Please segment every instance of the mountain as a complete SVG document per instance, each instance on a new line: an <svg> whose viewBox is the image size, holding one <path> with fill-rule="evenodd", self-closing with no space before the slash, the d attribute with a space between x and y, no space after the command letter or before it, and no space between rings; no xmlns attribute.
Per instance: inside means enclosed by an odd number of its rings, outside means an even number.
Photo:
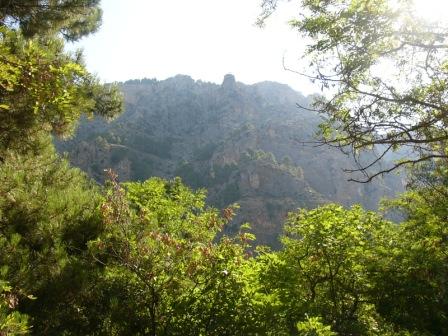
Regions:
<svg viewBox="0 0 448 336"><path fill-rule="evenodd" d="M179 176L193 188L206 188L208 192L208 203L221 208L237 201L241 207L232 225L225 229L233 234L243 222L250 222L257 237L257 243L278 246L277 238L287 213L299 207L312 208L328 202L336 202L348 205L359 203L370 209L375 209L380 198L384 196L392 196L403 189L403 181L397 175L388 175L368 184L347 182L348 176L343 172L343 168L355 168L354 161L336 149L322 146L318 147L304 143L311 140L321 119L317 114L297 107L297 102L302 106L310 105L311 97L306 97L285 85L272 82L264 82L252 85L245 85L236 81L234 75L226 75L222 85L196 81L188 76L180 75L160 81L154 79L132 80L120 84L125 97L125 112L111 124L99 119L81 122L74 138L68 141L55 143L60 152L67 152L72 163L81 168L98 181L103 182L105 168L111 167L118 172L121 180L144 180L151 176L172 177Z"/></svg>

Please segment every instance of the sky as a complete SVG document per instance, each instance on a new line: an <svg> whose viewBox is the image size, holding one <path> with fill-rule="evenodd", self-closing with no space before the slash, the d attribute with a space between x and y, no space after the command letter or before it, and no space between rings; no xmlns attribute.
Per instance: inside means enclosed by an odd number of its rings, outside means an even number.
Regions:
<svg viewBox="0 0 448 336"><path fill-rule="evenodd" d="M234 74L237 80L247 84L268 80L287 84L299 91L309 94L320 90L307 79L284 69L284 64L290 69L302 71L307 64L300 60L305 44L298 34L288 26L287 22L298 14L297 1L284 2L277 12L268 20L265 29L254 25L260 10L260 0L102 0L103 22L101 29L95 34L85 38L70 48L83 48L88 69L99 76L104 82L123 81L130 79L155 78L160 80L180 74L189 75L197 80L221 83L225 74L230 73ZM448 0L415 0L418 13L427 18L442 17L448 10Z"/></svg>
<svg viewBox="0 0 448 336"><path fill-rule="evenodd" d="M197 80L221 83L225 74L230 73L234 74L237 80L248 84L268 80L289 84L294 89L307 93L316 91L309 81L283 68L283 57L288 67L295 68L304 46L298 34L289 27L287 21L296 15L297 5L293 3L285 3L275 15L270 18L265 28L255 27L255 21L260 11L260 0L102 0L103 22L101 29L95 34L87 37L76 44L74 48L83 47L88 69L99 76L102 80L108 82L142 78L151 78L164 79L179 74L189 75Z"/></svg>

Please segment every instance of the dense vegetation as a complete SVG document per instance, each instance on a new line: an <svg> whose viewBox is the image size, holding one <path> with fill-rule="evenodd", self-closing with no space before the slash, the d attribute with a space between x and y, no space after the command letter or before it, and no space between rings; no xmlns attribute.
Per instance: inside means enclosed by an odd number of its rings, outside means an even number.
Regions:
<svg viewBox="0 0 448 336"><path fill-rule="evenodd" d="M254 238L245 224L233 238L222 235L222 229L235 216L236 206L221 211L205 206L205 191L191 191L178 179L167 181L159 178L119 184L114 171L108 171L108 182L104 187L98 186L56 154L50 136L65 136L74 128L80 115L95 113L112 118L121 109L121 100L115 88L101 85L86 71L78 54L72 55L63 52L64 39L72 40L96 30L100 17L98 2L90 0L60 1L0 1L0 87L2 124L0 148L0 335L400 335L448 335L447 243L448 193L444 160L428 161L413 170L414 185L403 195L385 205L403 213L405 220L397 225L357 206L347 209L335 204L291 213L286 221L281 250L276 253L262 247L253 250L250 245ZM323 5L350 7L351 18L362 18L366 10L386 10L381 6L358 6L370 1L333 1L305 0L304 4L312 10L325 13ZM319 17L303 26L317 30L329 20ZM444 124L437 122L425 134L429 137ZM348 27L359 22L348 19Z"/></svg>

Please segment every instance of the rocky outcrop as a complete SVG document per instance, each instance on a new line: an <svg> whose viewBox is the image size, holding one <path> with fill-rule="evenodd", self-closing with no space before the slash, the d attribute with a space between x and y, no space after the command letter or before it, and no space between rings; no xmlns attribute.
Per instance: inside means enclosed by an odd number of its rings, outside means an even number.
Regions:
<svg viewBox="0 0 448 336"><path fill-rule="evenodd" d="M120 84L126 100L126 111L116 120L109 124L97 119L92 122L82 121L75 138L67 142L56 143L59 150L68 152L71 161L99 181L103 181L105 168L113 167L119 173L121 180L143 180L151 176L173 177L178 175L193 188L208 188L208 203L223 208L234 202L240 203L240 211L234 221L226 230L233 234L242 222L251 222L258 243L277 246L283 223L288 211L301 207L311 208L327 202L338 202L346 205L360 203L371 209L376 207L379 199L384 196L391 196L403 188L401 179L393 175L380 178L369 184L359 184L347 182L348 177L342 169L355 167L351 159L333 148L308 146L302 144L312 139L320 120L317 114L298 108L296 102L305 107L310 103L311 97L305 97L285 85L271 82L246 85L236 81L234 75L226 75L222 85L195 81L190 76L178 76L162 81L150 79L128 81Z"/></svg>
<svg viewBox="0 0 448 336"><path fill-rule="evenodd" d="M233 91L237 89L236 86L236 80L234 75L230 74L226 74L222 83L222 88L229 91Z"/></svg>

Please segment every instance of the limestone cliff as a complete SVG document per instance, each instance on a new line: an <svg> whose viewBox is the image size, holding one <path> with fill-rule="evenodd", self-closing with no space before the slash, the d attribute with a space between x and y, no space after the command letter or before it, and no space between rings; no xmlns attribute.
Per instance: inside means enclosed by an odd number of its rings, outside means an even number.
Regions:
<svg viewBox="0 0 448 336"><path fill-rule="evenodd" d="M308 105L311 100L285 85L269 82L247 85L237 82L233 75L226 75L221 85L196 81L187 76L178 76L162 81L144 79L128 81L120 84L126 100L126 111L116 120L109 124L99 120L81 122L76 137L69 141L56 143L59 150L68 152L72 163L82 168L99 181L103 180L103 169L111 167L119 173L121 180L143 180L153 175L171 178L178 175L193 188L205 187L209 190L208 200L211 204L222 208L234 202L240 203L241 209L234 222L226 230L231 233L235 231L241 223L246 221L251 223L260 243L276 246L278 235L287 212L300 207L314 207L327 202L337 202L347 205L359 202L368 208L375 208L379 199L402 189L402 180L392 174L366 185L347 182L348 177L342 170L354 166L352 160L335 149L302 144L312 138L320 121L317 114L298 108L296 104Z"/></svg>

